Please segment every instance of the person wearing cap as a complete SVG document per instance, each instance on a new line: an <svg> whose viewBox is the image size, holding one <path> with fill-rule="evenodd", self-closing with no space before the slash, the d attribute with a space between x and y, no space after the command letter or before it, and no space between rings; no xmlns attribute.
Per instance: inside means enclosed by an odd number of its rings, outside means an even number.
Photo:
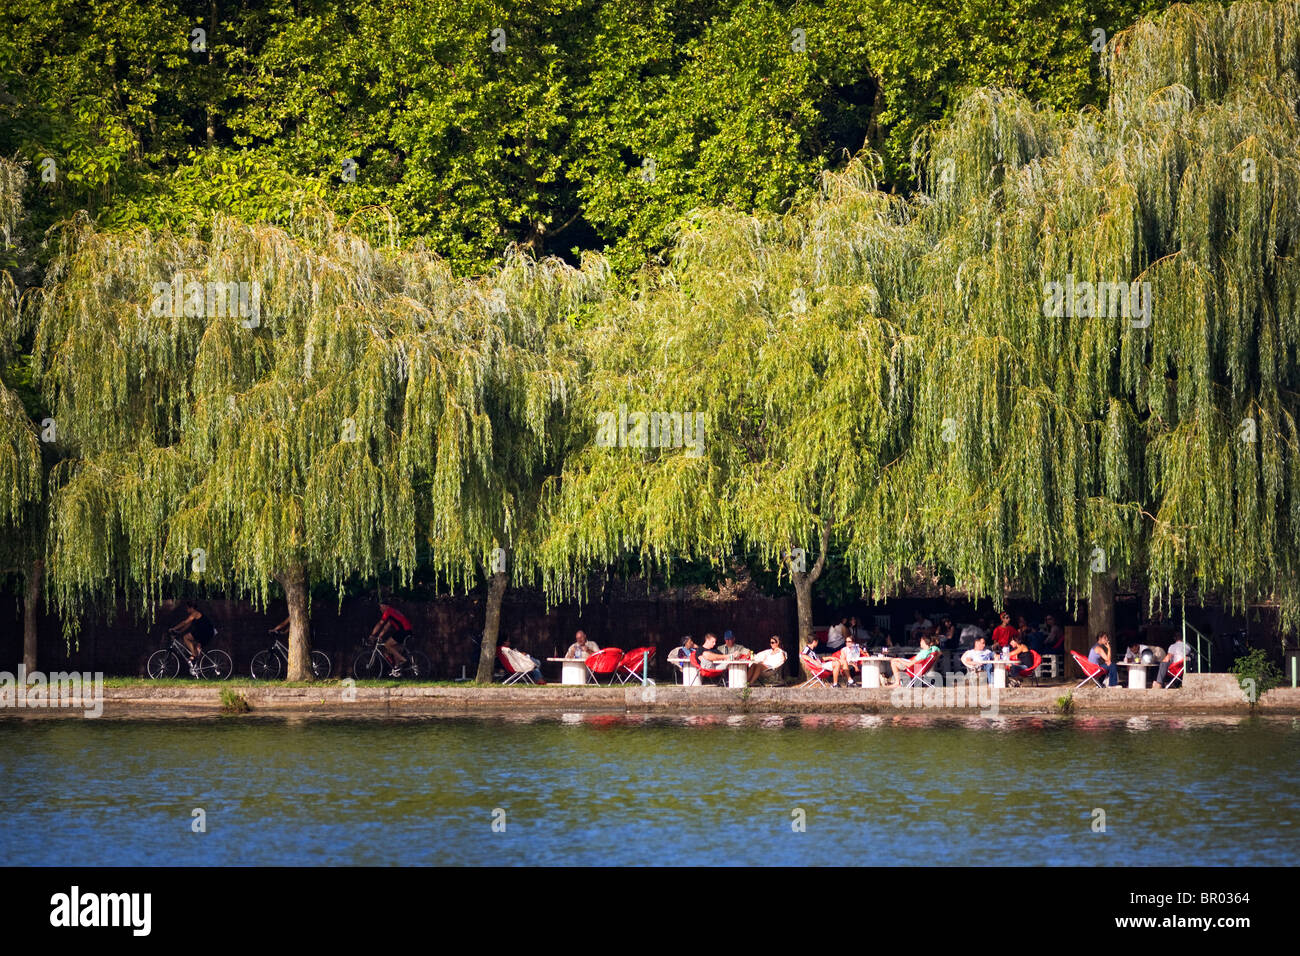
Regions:
<svg viewBox="0 0 1300 956"><path fill-rule="evenodd" d="M747 658L751 656L751 652L745 647L737 643L733 630L726 630L724 633L724 644L721 649L728 659L742 658Z"/></svg>

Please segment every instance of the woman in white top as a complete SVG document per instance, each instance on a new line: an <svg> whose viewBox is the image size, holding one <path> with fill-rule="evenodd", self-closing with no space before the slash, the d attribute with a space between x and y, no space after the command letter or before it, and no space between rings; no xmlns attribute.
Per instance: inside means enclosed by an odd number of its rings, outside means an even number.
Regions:
<svg viewBox="0 0 1300 956"><path fill-rule="evenodd" d="M754 662L748 669L748 683L755 683L765 672L776 670L783 666L786 660L786 655L777 636L770 637L769 648L754 655Z"/></svg>

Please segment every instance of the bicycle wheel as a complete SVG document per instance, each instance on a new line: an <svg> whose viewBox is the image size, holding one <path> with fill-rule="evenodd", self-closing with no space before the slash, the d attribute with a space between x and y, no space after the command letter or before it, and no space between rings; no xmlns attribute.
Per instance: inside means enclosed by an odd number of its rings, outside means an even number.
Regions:
<svg viewBox="0 0 1300 956"><path fill-rule="evenodd" d="M256 680L273 680L279 678L281 670L281 661L277 654L269 650L263 650L254 655L250 667L251 676Z"/></svg>
<svg viewBox="0 0 1300 956"><path fill-rule="evenodd" d="M322 680L326 679L331 675L333 667L331 658L323 651L316 650L312 652L311 661L313 677L317 680Z"/></svg>
<svg viewBox="0 0 1300 956"><path fill-rule="evenodd" d="M417 680L430 680L431 668L431 659L422 652L413 650L408 652L408 663L403 672L406 677Z"/></svg>
<svg viewBox="0 0 1300 956"><path fill-rule="evenodd" d="M160 649L151 655L147 663L147 674L152 679L173 678L177 676L180 666L180 662L174 654L168 649Z"/></svg>
<svg viewBox="0 0 1300 956"><path fill-rule="evenodd" d="M368 649L358 655L353 665L353 676L358 679L376 679L386 672L387 668L386 663L382 656L373 649Z"/></svg>
<svg viewBox="0 0 1300 956"><path fill-rule="evenodd" d="M201 656L198 670L200 678L206 680L224 680L230 677L233 667L232 659L228 653L219 649L207 651Z"/></svg>

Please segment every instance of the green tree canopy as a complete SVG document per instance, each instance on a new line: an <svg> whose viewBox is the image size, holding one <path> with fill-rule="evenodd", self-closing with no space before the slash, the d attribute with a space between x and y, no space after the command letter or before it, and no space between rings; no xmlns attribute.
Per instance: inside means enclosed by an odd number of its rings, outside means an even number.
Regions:
<svg viewBox="0 0 1300 956"><path fill-rule="evenodd" d="M437 257L393 245L391 221L383 216L345 231L326 214L299 221L295 232L216 219L209 239L167 232L101 233L81 222L66 229L40 308L35 355L40 381L76 455L58 469L50 543L51 588L66 621L73 621L84 604L120 589L147 603L184 579L265 602L274 581L287 593L292 621L290 675L306 679L306 585L393 570L407 583L420 558L453 584L471 583L490 549L505 540L528 568L527 536L510 536L520 525L519 478L549 453L547 429L566 399L564 358L552 331L604 278L599 262L583 273L558 263L511 259L498 274L480 282L459 281Z"/></svg>

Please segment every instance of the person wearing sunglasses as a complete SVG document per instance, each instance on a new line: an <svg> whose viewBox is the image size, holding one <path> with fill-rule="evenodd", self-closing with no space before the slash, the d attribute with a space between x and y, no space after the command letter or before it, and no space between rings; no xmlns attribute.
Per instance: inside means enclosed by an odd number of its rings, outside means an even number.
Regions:
<svg viewBox="0 0 1300 956"><path fill-rule="evenodd" d="M748 683L753 684L757 682L766 674L777 672L785 664L786 656L778 637L772 636L769 641L769 647L753 656L754 663L747 669Z"/></svg>

